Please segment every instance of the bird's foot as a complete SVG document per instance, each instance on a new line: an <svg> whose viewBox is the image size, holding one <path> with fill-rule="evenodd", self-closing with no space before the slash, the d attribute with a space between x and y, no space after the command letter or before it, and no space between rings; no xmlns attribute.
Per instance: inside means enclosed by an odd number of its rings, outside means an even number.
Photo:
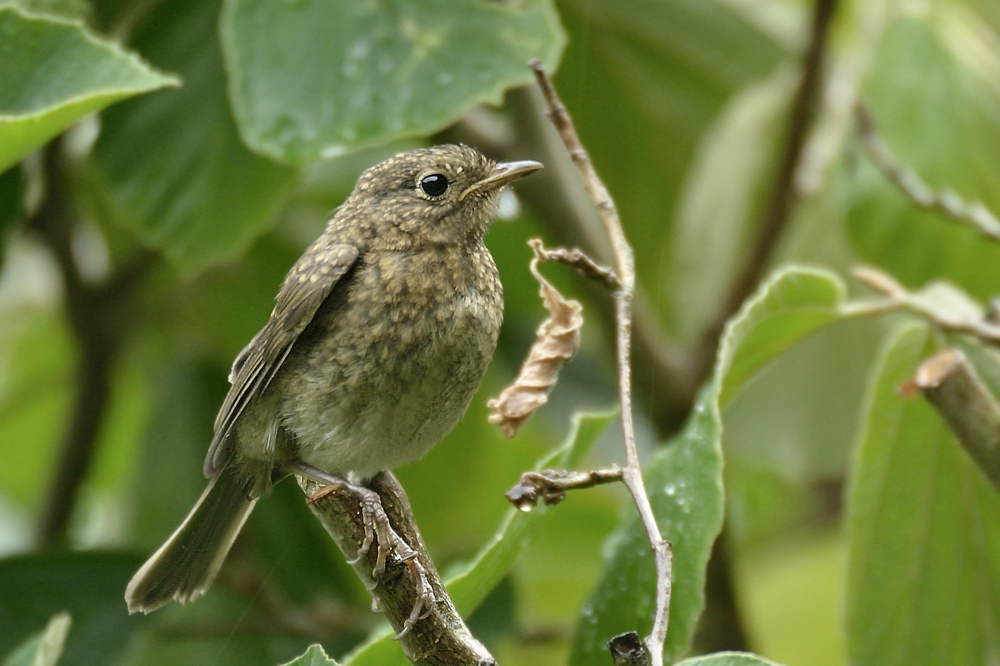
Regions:
<svg viewBox="0 0 1000 666"><path fill-rule="evenodd" d="M295 472L324 485L308 496L308 501L312 503L333 492L346 488L361 500L362 522L364 526L364 536L354 558L347 560L351 565L356 564L368 555L373 544L377 547L376 561L372 571L376 585L385 572L388 557L393 554L399 562L405 563L414 582L416 600L403 628L393 639L398 640L406 636L417 622L427 617L433 610L436 599L423 566L420 562L415 551L395 532L385 511L378 493L368 488L328 474L301 461L291 464Z"/></svg>

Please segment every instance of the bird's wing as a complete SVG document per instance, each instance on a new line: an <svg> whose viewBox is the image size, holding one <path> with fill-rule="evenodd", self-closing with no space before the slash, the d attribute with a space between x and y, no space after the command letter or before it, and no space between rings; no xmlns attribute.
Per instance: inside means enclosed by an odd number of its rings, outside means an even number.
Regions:
<svg viewBox="0 0 1000 666"><path fill-rule="evenodd" d="M233 428L248 405L266 389L287 357L298 338L312 320L319 307L340 280L356 262L359 252L355 246L347 244L334 244L313 252L306 252L286 278L276 298L276 304L268 322L235 359L229 378L231 387L216 418L214 436L204 464L204 474L212 479L225 464L232 453L230 438Z"/></svg>

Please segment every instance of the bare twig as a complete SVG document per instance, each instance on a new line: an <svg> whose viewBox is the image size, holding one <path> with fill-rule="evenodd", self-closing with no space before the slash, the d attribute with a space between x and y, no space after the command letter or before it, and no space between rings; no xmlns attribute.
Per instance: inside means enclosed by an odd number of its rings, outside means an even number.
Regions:
<svg viewBox="0 0 1000 666"><path fill-rule="evenodd" d="M938 411L962 445L993 484L1000 490L1000 405L960 350L952 348L939 352L922 364L917 371L914 383L924 396Z"/></svg>
<svg viewBox="0 0 1000 666"><path fill-rule="evenodd" d="M857 305L845 314L863 315L878 314L904 309L926 318L941 329L971 335L989 344L1000 345L1000 325L990 321L988 315L978 318L960 317L935 305L920 294L909 291L892 276L872 266L860 266L853 269L852 273L857 279L873 289L887 296L887 300Z"/></svg>
<svg viewBox="0 0 1000 666"><path fill-rule="evenodd" d="M611 242L616 262L616 272L622 287L614 292L616 308L617 361L619 377L619 398L621 406L626 465L622 473L622 478L634 501L654 554L657 578L656 607L652 631L646 641L654 666L661 666L669 614L672 556L671 546L661 535L644 487L635 444L635 436L631 402L631 371L630 364L632 309L635 285L634 255L625 235L614 203L592 164L588 154L582 145L567 110L559 98L540 61L534 59L530 64L535 73L538 84L548 105L550 117L575 164L581 173L586 190L596 206Z"/></svg>
<svg viewBox="0 0 1000 666"><path fill-rule="evenodd" d="M1000 242L1000 222L986 206L978 201L966 202L953 190L949 188L936 191L921 178L915 171L897 161L878 133L871 113L863 103L859 103L856 108L858 132L868 154L875 166L909 199L918 207L937 212L952 220L969 225L984 236Z"/></svg>
<svg viewBox="0 0 1000 666"><path fill-rule="evenodd" d="M565 497L566 492L570 490L588 488L604 484L621 481L623 477L623 470L615 465L610 468L585 472L544 469L539 472L527 472L522 475L518 483L504 495L520 511L528 512L541 500L547 505L559 504Z"/></svg>
<svg viewBox="0 0 1000 666"><path fill-rule="evenodd" d="M352 565L360 578L372 593L375 604L396 631L402 633L399 642L408 659L414 664L425 666L452 666L456 664L495 664L493 657L472 635L455 608L445 589L422 540L403 488L390 472L381 472L368 483L368 487L377 493L393 529L416 554L410 561L401 561L393 556L386 564L384 573L376 579L372 574L378 559L378 548L373 547ZM355 557L365 540L367 526L360 507L365 499L354 492L348 484L334 487L308 504L347 558ZM416 622L409 631L404 632L406 622L420 595L413 573L413 566L419 566L433 591L434 603L427 616ZM308 496L314 497L320 485L300 478L299 483Z"/></svg>
<svg viewBox="0 0 1000 666"><path fill-rule="evenodd" d="M787 136L777 175L749 255L733 282L727 297L713 322L703 331L697 361L700 369L699 376L708 376L714 364L716 351L721 334L729 318L738 311L744 301L756 288L768 267L778 241L790 218L797 198L794 181L804 154L805 145L815 112L818 97L822 89L823 67L827 38L838 0L817 0L814 10L811 37L803 66L802 78L792 107Z"/></svg>
<svg viewBox="0 0 1000 666"><path fill-rule="evenodd" d="M527 242L538 258L542 261L560 262L571 266L578 270L581 274L597 282L612 292L622 288L621 282L611 268L599 264L579 249L575 248L570 249L564 248L546 249L540 239L532 239Z"/></svg>

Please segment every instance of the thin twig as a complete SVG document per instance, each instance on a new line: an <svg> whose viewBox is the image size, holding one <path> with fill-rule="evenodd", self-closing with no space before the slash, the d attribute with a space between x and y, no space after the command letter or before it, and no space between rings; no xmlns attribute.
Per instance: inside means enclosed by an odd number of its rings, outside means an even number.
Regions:
<svg viewBox="0 0 1000 666"><path fill-rule="evenodd" d="M963 318L941 308L920 294L909 291L892 276L874 267L868 266L858 266L851 271L854 277L874 290L888 297L886 301L879 301L857 305L844 313L848 315L861 316L886 313L895 310L904 309L926 318L941 329L971 335L990 345L1000 345L1000 325L990 321L986 314L981 318Z"/></svg>
<svg viewBox="0 0 1000 666"><path fill-rule="evenodd" d="M928 184L912 169L898 162L878 133L871 113L863 103L859 103L856 108L856 115L859 136L870 158L877 168L912 202L920 208L937 212L952 220L966 224L974 228L985 237L1000 241L1000 221L981 201L966 202L951 188L936 191Z"/></svg>
<svg viewBox="0 0 1000 666"><path fill-rule="evenodd" d="M578 248L560 248L548 249L544 247L542 240L538 238L527 241L535 254L541 261L558 262L572 266L583 275L597 282L613 292L622 288L621 281L611 268L599 264Z"/></svg>
<svg viewBox="0 0 1000 666"><path fill-rule="evenodd" d="M604 484L623 481L623 470L615 465L610 468L585 472L544 469L538 472L527 472L522 475L518 483L505 494L506 498L521 511L529 512L541 500L547 505L555 505L565 499L565 495L569 490L582 489Z"/></svg>
<svg viewBox="0 0 1000 666"><path fill-rule="evenodd" d="M625 235L614 203L592 164L588 154L582 145L567 110L559 98L540 61L532 60L530 64L548 105L550 117L575 164L581 173L586 190L596 206L609 236L616 261L616 271L622 287L614 292L616 307L617 362L619 373L619 398L621 406L626 465L623 471L623 480L634 501L655 557L657 581L656 607L651 635L646 640L654 666L661 666L669 615L672 554L671 546L661 535L644 487L635 444L635 436L631 402L631 373L630 362L632 307L635 285L634 255Z"/></svg>

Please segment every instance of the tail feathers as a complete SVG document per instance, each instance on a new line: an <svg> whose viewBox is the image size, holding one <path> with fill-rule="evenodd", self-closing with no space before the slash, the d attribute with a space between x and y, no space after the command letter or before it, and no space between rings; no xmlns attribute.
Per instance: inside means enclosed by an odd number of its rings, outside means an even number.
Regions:
<svg viewBox="0 0 1000 666"><path fill-rule="evenodd" d="M235 539L257 500L251 500L245 484L230 464L211 481L199 500L181 525L135 574L126 589L125 598L130 613L141 612L148 613L175 599L183 603L193 600L205 592L212 582Z"/></svg>

